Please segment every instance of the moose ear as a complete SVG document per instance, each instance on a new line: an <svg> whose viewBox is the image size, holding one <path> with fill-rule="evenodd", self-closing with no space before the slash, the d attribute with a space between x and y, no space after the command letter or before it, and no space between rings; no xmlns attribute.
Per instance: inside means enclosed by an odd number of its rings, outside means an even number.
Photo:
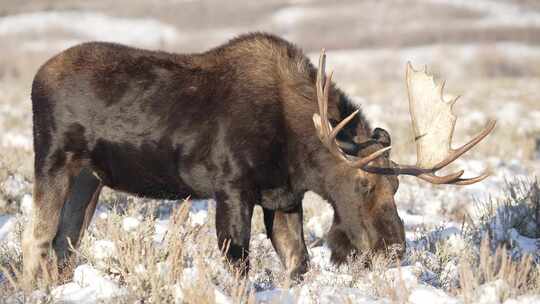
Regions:
<svg viewBox="0 0 540 304"><path fill-rule="evenodd" d="M380 144L385 147L387 147L391 145L391 138L389 133L385 130L381 128L377 128L373 131L372 135L372 139L376 141Z"/></svg>

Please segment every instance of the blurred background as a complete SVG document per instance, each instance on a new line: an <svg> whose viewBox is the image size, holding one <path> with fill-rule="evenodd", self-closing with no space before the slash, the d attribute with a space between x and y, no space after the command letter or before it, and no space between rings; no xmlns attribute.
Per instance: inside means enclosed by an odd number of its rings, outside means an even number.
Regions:
<svg viewBox="0 0 540 304"><path fill-rule="evenodd" d="M474 189L479 194L498 187L505 178L521 175L539 174L540 167L540 2L535 0L459 0L321 1L298 0L238 1L174 0L152 1L90 1L0 0L0 181L4 201L16 201L10 193L29 193L32 178L32 148L30 90L33 75L48 58L64 49L81 42L94 40L111 41L138 47L182 53L200 52L216 46L240 34L253 31L267 31L283 37L303 48L312 59L317 58L320 48L327 48L329 69L335 70L335 82L350 95L355 103L361 105L372 125L386 128L392 135L394 160L411 163L415 160L404 81L405 63L410 60L415 67L427 66L439 80L447 79L446 93L462 96L455 109L458 116L454 145L465 142L491 118L498 119L498 126L491 136L456 164L470 175L477 174L490 167L496 176ZM416 184L414 178L404 178L405 183ZM456 191L472 191L461 188Z"/></svg>
<svg viewBox="0 0 540 304"><path fill-rule="evenodd" d="M323 46L329 49L344 49L394 47L406 47L438 43L492 43L502 41L512 41L533 44L540 42L539 28L540 2L533 0L455 0L323 1L295 0L291 1L276 0L258 1L207 1L203 0L125 1L63 1L22 0L18 1L1 1L0 14L4 17L0 24L2 39L18 44L19 48L36 50L54 47L62 48L78 41L91 40L108 40L154 48L188 52L200 51L218 44L236 35L250 31L267 31L283 36L308 50L318 50Z"/></svg>

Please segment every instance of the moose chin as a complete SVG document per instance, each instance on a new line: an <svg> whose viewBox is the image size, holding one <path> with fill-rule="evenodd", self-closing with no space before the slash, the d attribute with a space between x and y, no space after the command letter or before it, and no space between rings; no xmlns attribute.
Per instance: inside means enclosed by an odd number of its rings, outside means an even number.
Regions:
<svg viewBox="0 0 540 304"><path fill-rule="evenodd" d="M159 199L214 198L216 202L216 229L219 248L227 247L226 257L245 274L249 268L248 258L252 215L255 205L263 207L266 232L289 275L296 279L307 270L309 258L302 231L302 196L308 189L318 193L330 203L335 212L328 238L334 263L342 263L352 254L370 250L403 255L406 243L403 223L398 214L394 197L399 186L398 175L411 175L433 184L467 185L484 179L488 174L468 179L461 178L463 171L442 176L435 173L470 149L491 132L495 125L494 120L468 143L457 149L450 148L456 118L452 112L453 100L443 100L443 86L436 84L426 71L416 71L408 64L406 75L410 111L417 149L417 165L400 165L390 160L391 139L389 133L380 128L372 129L367 120L325 73L325 53L321 53L317 69L300 49L285 40L269 34L255 33L241 36L206 52L194 54L176 54L138 49L116 44L96 42L86 43L67 49L49 60L38 70L32 85L33 130L35 157L35 176L32 218L25 230L23 242L24 275L31 279L38 275L52 245L61 267L70 257L69 243L77 246L92 218L103 186L140 196Z"/></svg>

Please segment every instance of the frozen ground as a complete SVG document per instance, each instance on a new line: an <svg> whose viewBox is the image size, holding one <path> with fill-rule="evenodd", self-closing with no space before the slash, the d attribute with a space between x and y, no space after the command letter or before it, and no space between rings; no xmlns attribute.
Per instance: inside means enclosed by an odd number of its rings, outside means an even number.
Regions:
<svg viewBox="0 0 540 304"><path fill-rule="evenodd" d="M77 264L72 278L61 278L27 295L13 288L5 271L0 269L0 302L58 302L73 303L120 302L235 303L240 302L283 303L397 303L540 303L540 274L540 225L536 213L540 204L540 192L533 187L540 170L540 46L535 44L540 18L539 8L534 1L451 1L443 0L409 1L341 1L335 4L316 1L274 1L248 6L231 0L227 6L203 1L162 1L161 7L143 2L121 7L122 0L106 6L102 3L26 1L19 6L5 5L0 21L0 42L4 47L0 70L0 267L20 267L20 230L31 208L32 160L31 116L29 90L32 75L47 58L59 50L86 40L107 40L144 47L181 51L201 50L247 30L268 30L289 38L307 49L311 58L316 58L318 48L328 47L328 69L334 69L336 82L362 107L374 126L382 126L392 134L394 158L402 162L413 162L414 158L403 79L405 64L409 60L416 66L427 64L434 73L446 79L448 94L463 94L456 108L459 117L455 137L456 145L465 141L490 118L498 118L498 126L492 136L455 165L473 176L488 168L494 173L485 182L468 187L432 186L409 177L403 177L396 198L399 214L405 222L408 250L400 266L381 260L368 269L353 261L339 269L331 265L324 237L331 223L333 213L329 205L311 191L304 197L306 242L310 244L311 268L303 283L294 286L288 282L263 228L261 214L257 211L253 224L251 263L253 267L248 282L240 282L227 272L216 244L214 225L214 203L210 200L187 202L153 201L107 192L103 196L90 230L77 253ZM482 239L487 236L491 240L482 246Z"/></svg>
<svg viewBox="0 0 540 304"><path fill-rule="evenodd" d="M538 246L539 236L528 237L520 233L536 233L537 226L527 230L510 218L527 216L511 208L522 208L533 201L528 196L530 184L524 183L524 187L513 185L513 189L518 192L512 202L505 206L504 200L508 193L493 201L496 211L491 214L485 210L490 206L471 202L470 196L482 196L488 193L499 194L488 189L508 189L504 176L512 176L517 179L526 179L522 167L499 165L505 173L493 176L488 184L483 184L463 194L449 196L437 190L407 183L403 185L397 196L401 216L406 224L408 253L399 266L382 264L371 269L353 270L354 264L337 268L329 262L330 252L324 241L310 248L311 268L304 283L287 288L286 283L278 279L281 269L269 241L261 230L256 228L252 240L252 262L255 266L244 291L257 303L332 303L349 301L363 303L388 303L393 301L417 303L463 303L464 297L453 293L451 286L460 283L459 260L467 250L479 250L478 240L492 230L495 242L509 242L509 255L519 257L529 253L537 264L540 260ZM213 223L214 201L183 202L189 205L187 214L182 219L182 226L171 227L171 211L175 208L176 202L155 202L158 206L157 217L153 218L139 209L118 210L110 206L100 206L80 254L81 263L75 268L72 280L54 287L47 292L33 291L31 298L37 301L54 301L74 303L93 303L128 298L130 285L125 283L126 270L132 276L141 275L145 280L151 271L165 277L173 270L170 261L162 258L155 269L148 269L156 259L152 253L136 252L141 248L119 249L140 238L160 250L169 250L171 240L167 233L178 232L183 236L195 233L182 244L185 262L174 285L169 286L175 303L192 302L193 298L184 298L191 288L200 288L199 276L210 275L213 279L205 284L206 290L210 287L215 303L236 303L234 279L226 270L217 250L211 248L215 243ZM306 234L308 245L322 239L330 226L333 212L314 192L308 192L303 203L310 215L306 221ZM516 291L502 277L497 280L485 282L476 288L474 297L478 303L498 303ZM468 205L477 206L477 212L471 211L470 215L487 218L473 220L481 227L473 227L444 216L445 203L451 204L466 199ZM20 215L0 216L0 236L7 248L18 250L16 222L21 219ZM509 298L503 303L534 303L540 300L540 295L528 294ZM127 252L139 254L131 264L121 260ZM27 214L29 195L22 197L23 214ZM11 295L7 302L14 303L24 298L19 295ZM128 235L119 237L118 233Z"/></svg>

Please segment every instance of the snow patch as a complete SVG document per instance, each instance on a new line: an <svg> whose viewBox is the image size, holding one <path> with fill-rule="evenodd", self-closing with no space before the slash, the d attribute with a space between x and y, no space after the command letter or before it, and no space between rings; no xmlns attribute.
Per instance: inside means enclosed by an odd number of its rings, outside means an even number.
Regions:
<svg viewBox="0 0 540 304"><path fill-rule="evenodd" d="M411 290L410 294L408 299L410 303L421 304L434 304L432 303L448 304L461 303L458 299L454 298L443 291L427 285L419 285Z"/></svg>
<svg viewBox="0 0 540 304"><path fill-rule="evenodd" d="M536 26L540 25L540 14L532 10L525 10L516 5L513 4L509 1L475 0L476 1L462 0L428 0L431 2L445 4L479 12L480 13L484 13L486 15L476 24L483 26Z"/></svg>
<svg viewBox="0 0 540 304"><path fill-rule="evenodd" d="M192 227L204 225L207 221L208 215L208 200L197 200L192 202L189 215L190 222Z"/></svg>
<svg viewBox="0 0 540 304"><path fill-rule="evenodd" d="M18 198L22 197L25 193L25 190L28 184L21 175L16 174L14 175L9 175L6 180L3 181L0 185L1 190L8 196L12 198Z"/></svg>
<svg viewBox="0 0 540 304"><path fill-rule="evenodd" d="M306 227L310 233L312 237L318 239L322 239L329 230L332 224L333 218L333 212L321 212L320 216L314 216L309 219L306 225Z"/></svg>
<svg viewBox="0 0 540 304"><path fill-rule="evenodd" d="M127 217L122 220L122 226L125 231L129 232L134 230L139 226L140 222L141 221L136 218L132 217Z"/></svg>
<svg viewBox="0 0 540 304"><path fill-rule="evenodd" d="M499 303L504 294L509 290L510 290L510 286L504 281L499 279L495 281L489 282L481 285L476 291L475 303L482 304Z"/></svg>
<svg viewBox="0 0 540 304"><path fill-rule="evenodd" d="M68 45L89 40L95 40L129 44L147 47L159 47L164 44L174 43L181 36L173 26L148 18L125 18L109 16L104 14L90 11L85 12L71 11L45 11L0 17L0 36L28 34L43 34L49 31L70 33L77 39L64 40L60 42L62 49ZM34 42L25 47L32 49L44 47L49 50L52 42L48 39Z"/></svg>
<svg viewBox="0 0 540 304"><path fill-rule="evenodd" d="M117 283L103 276L103 274L88 264L77 266L74 273L73 282L65 284L53 289L51 293L56 300L73 303L94 303L108 299L125 296L128 292L124 288L120 288Z"/></svg>
<svg viewBox="0 0 540 304"><path fill-rule="evenodd" d="M323 15L324 12L318 9L311 8L300 6L291 6L284 8L280 9L273 14L271 18L272 23L281 28L286 29L292 28L296 25L301 23L308 19L314 19Z"/></svg>
<svg viewBox="0 0 540 304"><path fill-rule="evenodd" d="M525 296L520 296L514 299L509 299L504 302L504 304L523 304L540 303L540 295L523 295Z"/></svg>
<svg viewBox="0 0 540 304"><path fill-rule="evenodd" d="M184 295L183 290L187 288L196 288L192 283L196 282L199 275L199 271L196 267L184 268L181 276L180 283L176 284L174 288L175 303L184 303ZM226 295L216 286L214 289L214 297L215 303L224 304L229 304L233 303L233 299Z"/></svg>
<svg viewBox="0 0 540 304"><path fill-rule="evenodd" d="M20 208L23 214L28 216L31 212L33 207L33 200L31 195L29 194L24 194L21 200L20 207Z"/></svg>
<svg viewBox="0 0 540 304"><path fill-rule="evenodd" d="M508 235L512 243L512 245L516 246L518 250L522 253L533 255L537 254L540 249L540 238L530 238L520 235L518 231L514 228L512 228L508 231Z"/></svg>
<svg viewBox="0 0 540 304"><path fill-rule="evenodd" d="M33 143L32 138L19 133L7 132L6 132L2 134L2 135L0 143L1 146L8 147L20 148L29 151L31 151L33 147Z"/></svg>
<svg viewBox="0 0 540 304"><path fill-rule="evenodd" d="M9 215L0 215L0 240L5 240L15 226L16 221L15 216Z"/></svg>
<svg viewBox="0 0 540 304"><path fill-rule="evenodd" d="M114 242L113 242L109 240L98 240L93 243L92 247L93 257L98 260L104 260L112 258L116 253L116 248Z"/></svg>

